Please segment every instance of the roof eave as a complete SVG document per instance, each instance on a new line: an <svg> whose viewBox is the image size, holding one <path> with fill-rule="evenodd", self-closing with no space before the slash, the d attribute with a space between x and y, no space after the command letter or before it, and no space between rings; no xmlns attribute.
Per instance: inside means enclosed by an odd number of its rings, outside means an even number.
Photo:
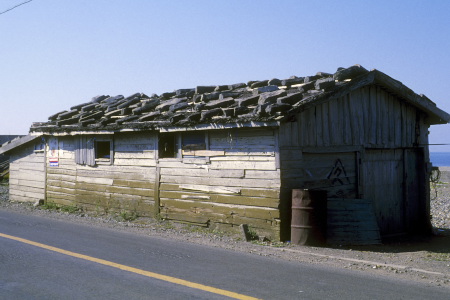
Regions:
<svg viewBox="0 0 450 300"><path fill-rule="evenodd" d="M29 133L29 135L21 137L21 138L14 140L7 144L1 147L0 148L0 154L4 154L19 147L35 140L41 136L42 135L30 135Z"/></svg>
<svg viewBox="0 0 450 300"><path fill-rule="evenodd" d="M382 86L394 94L404 99L409 103L414 106L425 112L428 116L427 121L430 125L441 124L445 124L450 123L450 115L436 106L437 105L425 96L417 94L409 88L400 82L381 72L377 70L373 70L369 72L374 74L374 83Z"/></svg>
<svg viewBox="0 0 450 300"><path fill-rule="evenodd" d="M450 123L450 115L437 107L435 103L423 95L419 95L403 84L399 81L377 70L371 70L371 71L354 79L347 85L336 91L330 96L326 94L322 94L315 97L311 97L305 101L300 102L294 109L290 111L290 114L306 109L312 105L316 105L322 101L329 101L346 95L357 89L374 84L381 86L393 94L419 109L427 114L427 118L426 122L430 125ZM286 116L283 120L288 120L290 116Z"/></svg>
<svg viewBox="0 0 450 300"><path fill-rule="evenodd" d="M95 130L87 128L80 128L72 129L64 128L62 129L58 128L51 130L44 128L39 128L39 131L33 131L42 135L67 136L93 134L103 135L112 134L117 132L140 131L172 132L179 131L204 130L226 129L239 128L249 128L272 127L279 127L281 122L274 120L269 120L267 121L239 121L227 123L201 123L188 126L179 126L167 124L165 126L157 125L147 128L134 128L133 125L129 125L123 126L119 129L99 130Z"/></svg>

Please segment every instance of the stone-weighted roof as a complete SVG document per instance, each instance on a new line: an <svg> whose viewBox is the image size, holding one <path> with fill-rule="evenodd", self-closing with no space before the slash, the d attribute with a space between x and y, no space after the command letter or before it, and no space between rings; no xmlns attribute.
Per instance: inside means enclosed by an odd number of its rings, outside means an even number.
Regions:
<svg viewBox="0 0 450 300"><path fill-rule="evenodd" d="M320 72L313 76L299 77L293 76L285 80L275 79L227 85L209 86L198 86L194 88L177 90L156 95L148 96L142 93L137 93L127 97L121 95L115 96L95 96L91 101L73 106L68 110L51 115L48 122L38 123L33 124L31 131L40 132L111 130L119 130L128 128L147 129L176 126L181 127L215 123L229 123L281 121L304 104L330 96L355 83L354 79L363 77L371 72L359 65L355 65L348 68L340 68L333 74ZM432 102L425 97L424 101ZM385 75L393 81L398 82Z"/></svg>

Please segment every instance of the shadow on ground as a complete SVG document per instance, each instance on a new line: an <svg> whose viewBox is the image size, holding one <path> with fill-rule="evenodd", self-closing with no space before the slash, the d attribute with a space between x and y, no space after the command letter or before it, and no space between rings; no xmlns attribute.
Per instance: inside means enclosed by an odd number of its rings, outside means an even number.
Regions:
<svg viewBox="0 0 450 300"><path fill-rule="evenodd" d="M437 253L450 254L450 229L446 228L433 228L433 235L423 236L405 236L393 238L383 241L383 244L379 245L348 246L344 248L356 250L383 253L399 253L410 252L425 251ZM341 249L345 247L338 247Z"/></svg>

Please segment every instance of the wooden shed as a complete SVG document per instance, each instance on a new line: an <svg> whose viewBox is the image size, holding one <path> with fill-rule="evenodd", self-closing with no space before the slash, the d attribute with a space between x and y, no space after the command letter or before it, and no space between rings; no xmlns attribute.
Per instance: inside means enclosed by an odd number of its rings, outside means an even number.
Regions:
<svg viewBox="0 0 450 300"><path fill-rule="evenodd" d="M425 96L417 94L399 82L377 70L368 71L358 64L331 74L320 72L312 76L254 81L229 85L205 86L148 96L140 93L129 96L98 96L87 102L50 116L48 122L32 124L29 136L14 145L0 148L0 153L7 152L11 155L10 196L11 201L35 201L41 199L63 205L77 206L100 214L130 211L142 216L154 216L171 220L230 230L246 223L259 234L275 240L288 240L290 236L291 189L325 190L331 203L349 204L364 200L375 219L376 229L384 237L430 229L429 174L431 170L428 148L428 130L430 125L449 123L450 117ZM329 218L330 240L337 241L332 232L346 231L349 223L334 222ZM365 219L363 212L353 211L342 213L354 218Z"/></svg>
<svg viewBox="0 0 450 300"><path fill-rule="evenodd" d="M6 178L8 174L9 176L9 157L3 154L0 154L0 180L1 182L5 176ZM16 135L0 135L0 147L4 144L10 143L9 142L14 139L22 136Z"/></svg>

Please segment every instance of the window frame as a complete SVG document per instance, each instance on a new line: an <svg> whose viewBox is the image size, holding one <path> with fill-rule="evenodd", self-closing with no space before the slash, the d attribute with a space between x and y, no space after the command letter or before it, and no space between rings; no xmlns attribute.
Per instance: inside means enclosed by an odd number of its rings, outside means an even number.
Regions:
<svg viewBox="0 0 450 300"><path fill-rule="evenodd" d="M78 135L74 137L75 151L75 164L79 165L86 166L94 167L98 165L112 165L114 161L114 140L113 136L108 136L104 135L100 136L92 135ZM97 148L98 148L97 143L100 142L109 142L109 158L99 158Z"/></svg>
<svg viewBox="0 0 450 300"><path fill-rule="evenodd" d="M183 132L181 135L181 141L182 139L181 146L183 151L191 151L195 152L197 150L207 150L206 136L205 132L201 131L193 131L189 132ZM188 138L193 139L197 139L202 140L202 143L192 144L186 144L185 146L185 138L188 139ZM192 135L189 138L188 135ZM191 137L193 136L194 138Z"/></svg>
<svg viewBox="0 0 450 300"><path fill-rule="evenodd" d="M206 164L211 162L208 156L199 156L195 155L195 150L194 150L194 155L190 154L185 154L189 149L183 145L183 137L190 134L203 134L204 143L202 143L201 149L196 150L209 150L209 135L207 131L200 130L202 131L193 131L171 132L159 132L158 137L158 145L157 147L158 151L157 160L171 161L179 161L185 163ZM166 157L161 157L161 143L162 137L172 135L173 135L174 141L174 156ZM194 144L190 144L190 149L195 148Z"/></svg>
<svg viewBox="0 0 450 300"><path fill-rule="evenodd" d="M101 137L94 137L94 143L93 152L94 150L95 163L99 165L112 165L113 163L114 153L114 149L113 138ZM109 143L109 158L102 157L98 157L99 147L98 148L98 143Z"/></svg>
<svg viewBox="0 0 450 300"><path fill-rule="evenodd" d="M179 148L178 150L180 143L180 136L178 133L174 132L165 132L163 133L159 133L157 139L158 141L157 146L158 152L157 159L170 160L178 160L182 157L180 157ZM173 151L168 151L166 148L164 152L162 148L162 147L166 142L167 141L173 144L169 147L173 149L171 150ZM171 155L168 155L169 152Z"/></svg>
<svg viewBox="0 0 450 300"><path fill-rule="evenodd" d="M34 153L44 153L46 148L46 141L44 137L42 137L40 141L36 142L34 145Z"/></svg>

